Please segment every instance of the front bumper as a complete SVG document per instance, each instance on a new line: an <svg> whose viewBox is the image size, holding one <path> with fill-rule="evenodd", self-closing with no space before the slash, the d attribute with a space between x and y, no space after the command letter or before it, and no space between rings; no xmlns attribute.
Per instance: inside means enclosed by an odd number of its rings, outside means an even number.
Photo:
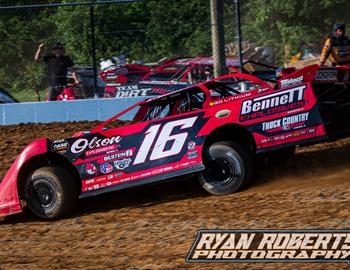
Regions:
<svg viewBox="0 0 350 270"><path fill-rule="evenodd" d="M5 216L22 212L22 210L19 199L17 189L16 181L7 181L11 178L6 179L6 176L5 178L0 184L0 216Z"/></svg>

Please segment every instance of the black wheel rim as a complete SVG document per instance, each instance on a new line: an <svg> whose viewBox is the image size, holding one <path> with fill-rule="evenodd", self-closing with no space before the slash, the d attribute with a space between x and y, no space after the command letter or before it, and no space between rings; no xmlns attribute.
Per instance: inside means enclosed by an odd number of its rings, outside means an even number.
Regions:
<svg viewBox="0 0 350 270"><path fill-rule="evenodd" d="M46 179L35 179L35 180L31 182L28 188L28 195L27 197L30 204L33 209L40 212L45 212L50 211L50 209L54 208L57 202L57 195L55 191L55 189L51 182Z"/></svg>
<svg viewBox="0 0 350 270"><path fill-rule="evenodd" d="M231 183L240 177L241 177L241 172L237 165L231 160L224 157L219 157L209 161L207 165L206 175L208 180L212 183L214 184L227 185Z"/></svg>

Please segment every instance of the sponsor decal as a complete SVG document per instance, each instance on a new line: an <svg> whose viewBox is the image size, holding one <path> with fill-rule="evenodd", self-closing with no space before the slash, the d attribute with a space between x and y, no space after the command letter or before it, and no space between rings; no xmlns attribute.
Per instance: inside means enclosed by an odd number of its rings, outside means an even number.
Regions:
<svg viewBox="0 0 350 270"><path fill-rule="evenodd" d="M126 91L139 90L138 85L127 85L125 86L117 86L116 89L118 91Z"/></svg>
<svg viewBox="0 0 350 270"><path fill-rule="evenodd" d="M106 176L104 176L96 178L96 182L101 182L106 181Z"/></svg>
<svg viewBox="0 0 350 270"><path fill-rule="evenodd" d="M305 103L304 98L304 93L306 88L305 84L301 86L281 91L271 94L243 101L241 109L240 121L245 121L267 116L279 113L286 111L293 110L304 106Z"/></svg>
<svg viewBox="0 0 350 270"><path fill-rule="evenodd" d="M173 166L168 166L170 167L165 167L164 170L164 172L173 170Z"/></svg>
<svg viewBox="0 0 350 270"><path fill-rule="evenodd" d="M350 262L350 230L200 230L194 243L186 259L187 262L271 262Z"/></svg>
<svg viewBox="0 0 350 270"><path fill-rule="evenodd" d="M148 172L141 174L141 177L146 177L151 176L151 172Z"/></svg>
<svg viewBox="0 0 350 270"><path fill-rule="evenodd" d="M119 170L123 170L128 167L129 167L129 166L131 162L131 158L127 158L127 159L118 160L114 161L114 166Z"/></svg>
<svg viewBox="0 0 350 270"><path fill-rule="evenodd" d="M97 184L93 186L94 191L95 190L100 188L100 186L101 185Z"/></svg>
<svg viewBox="0 0 350 270"><path fill-rule="evenodd" d="M86 184L91 184L95 183L95 179L88 179L90 180L86 180Z"/></svg>
<svg viewBox="0 0 350 270"><path fill-rule="evenodd" d="M86 172L90 175L96 175L97 171L97 170L96 166L90 163L88 164L86 164L85 167Z"/></svg>
<svg viewBox="0 0 350 270"><path fill-rule="evenodd" d="M71 151L73 154L77 154L82 152L87 149L91 150L97 148L101 147L105 147L109 145L117 144L122 140L122 136L114 136L110 138L101 138L95 137L90 140L83 138L81 138L77 140L73 143L71 147Z"/></svg>
<svg viewBox="0 0 350 270"><path fill-rule="evenodd" d="M52 142L50 148L52 152L57 152L62 154L66 152L69 148L69 143L65 140L57 140Z"/></svg>
<svg viewBox="0 0 350 270"><path fill-rule="evenodd" d="M100 169L101 173L106 174L110 173L111 171L112 173L113 167L112 165L108 163L103 163L105 164L100 165Z"/></svg>
<svg viewBox="0 0 350 270"><path fill-rule="evenodd" d="M114 151L120 147L119 145L111 145L106 147L102 147L95 149L86 151L85 154L87 156L91 156L96 155L102 153Z"/></svg>
<svg viewBox="0 0 350 270"><path fill-rule="evenodd" d="M304 76L300 76L300 77L288 79L281 80L280 82L281 88L284 88L285 87L294 85L302 83L304 79Z"/></svg>
<svg viewBox="0 0 350 270"><path fill-rule="evenodd" d="M187 156L188 156L188 159L193 159L198 157L198 151L192 151L194 152L189 152Z"/></svg>
<svg viewBox="0 0 350 270"><path fill-rule="evenodd" d="M237 95L228 97L226 98L221 99L210 102L209 106L214 106L222 104L236 100L249 97L250 95L251 97L251 92L247 92L247 93Z"/></svg>
<svg viewBox="0 0 350 270"><path fill-rule="evenodd" d="M147 96L149 91L153 90L149 88L147 89L134 90L128 91L117 91L115 97L120 98L134 97L143 96Z"/></svg>
<svg viewBox="0 0 350 270"><path fill-rule="evenodd" d="M269 88L261 88L263 89L258 89L258 93L261 93L269 90Z"/></svg>
<svg viewBox="0 0 350 270"><path fill-rule="evenodd" d="M122 158L129 157L133 156L133 149L128 149L126 150L120 151L108 156L106 156L102 159L105 161L111 161Z"/></svg>
<svg viewBox="0 0 350 270"><path fill-rule="evenodd" d="M283 127L284 131L290 125L295 124L302 123L307 121L309 116L309 112L305 112L307 113L303 113L291 116L285 117L278 119L262 123L262 130L265 131L271 130L276 128Z"/></svg>
<svg viewBox="0 0 350 270"><path fill-rule="evenodd" d="M315 80L320 81L337 81L337 70L335 69L333 70L331 69L327 70L318 70L317 74L316 72Z"/></svg>
<svg viewBox="0 0 350 270"><path fill-rule="evenodd" d="M195 149L196 145L197 144L193 141L189 141L191 142L188 142L187 146L188 150L192 150Z"/></svg>
<svg viewBox="0 0 350 270"><path fill-rule="evenodd" d="M312 133L316 132L316 129L314 128L311 129L310 130L309 128L308 133Z"/></svg>
<svg viewBox="0 0 350 270"><path fill-rule="evenodd" d="M215 115L215 117L220 118L224 118L230 115L231 111L229 110L220 110L222 111L218 111Z"/></svg>

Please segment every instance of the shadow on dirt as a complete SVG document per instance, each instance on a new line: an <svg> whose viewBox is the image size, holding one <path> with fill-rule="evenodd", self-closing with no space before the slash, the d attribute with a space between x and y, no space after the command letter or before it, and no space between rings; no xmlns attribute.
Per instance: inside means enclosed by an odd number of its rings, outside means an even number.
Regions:
<svg viewBox="0 0 350 270"><path fill-rule="evenodd" d="M192 176L151 185L108 193L93 197L79 200L73 212L65 218L71 218L80 217L94 213L125 208L138 208L152 206L174 201L179 201L192 198L211 196L202 189L196 178ZM350 169L350 146L342 147L336 146L327 148L317 151L303 152L299 153L291 160L284 164L276 165L260 166L256 173L255 179L250 187L262 186L268 183L277 181L281 178L292 176L295 179L299 178L304 181L324 174L338 171L344 169ZM6 217L0 224L7 224L33 222L40 222L27 211L26 209L22 214Z"/></svg>
<svg viewBox="0 0 350 270"><path fill-rule="evenodd" d="M304 181L308 181L308 179L313 179L327 174L334 173L341 170L350 169L350 148L347 144L345 147L337 147L331 146L328 148L316 151L310 151L306 152L307 148L303 148L299 149L294 157L286 163L282 164L269 164L269 165L260 167L256 172L256 181L253 182L251 186L260 186L270 182L274 182L282 178L292 177L294 180L299 178ZM348 179L344 179L345 182Z"/></svg>
<svg viewBox="0 0 350 270"><path fill-rule="evenodd" d="M175 179L170 181L166 181L162 183L154 184L117 191L79 200L72 213L64 218L71 218L80 217L94 213L125 208L136 208L147 207L174 201L179 201L191 198L211 196L202 189L195 176L190 176L180 179ZM34 221L41 222L31 214L29 210L25 208L22 213L15 215L6 217L0 224L7 224L33 222Z"/></svg>

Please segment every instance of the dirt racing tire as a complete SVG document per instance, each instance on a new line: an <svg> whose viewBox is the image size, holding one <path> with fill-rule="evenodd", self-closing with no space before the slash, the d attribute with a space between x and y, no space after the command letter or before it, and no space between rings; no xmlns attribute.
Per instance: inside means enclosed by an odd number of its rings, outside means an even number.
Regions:
<svg viewBox="0 0 350 270"><path fill-rule="evenodd" d="M77 185L72 175L63 168L58 166L53 166L51 167L43 167L36 170L25 180L24 187L24 198L26 201L29 208L33 214L42 219L55 219L61 217L72 209L77 201L78 195Z"/></svg>
<svg viewBox="0 0 350 270"><path fill-rule="evenodd" d="M211 145L204 151L204 163L206 167L205 171L201 172L199 175L199 181L204 189L208 192L215 195L225 195L236 192L246 186L249 182L252 176L253 168L253 162L246 149L237 143L227 142L219 142Z"/></svg>

